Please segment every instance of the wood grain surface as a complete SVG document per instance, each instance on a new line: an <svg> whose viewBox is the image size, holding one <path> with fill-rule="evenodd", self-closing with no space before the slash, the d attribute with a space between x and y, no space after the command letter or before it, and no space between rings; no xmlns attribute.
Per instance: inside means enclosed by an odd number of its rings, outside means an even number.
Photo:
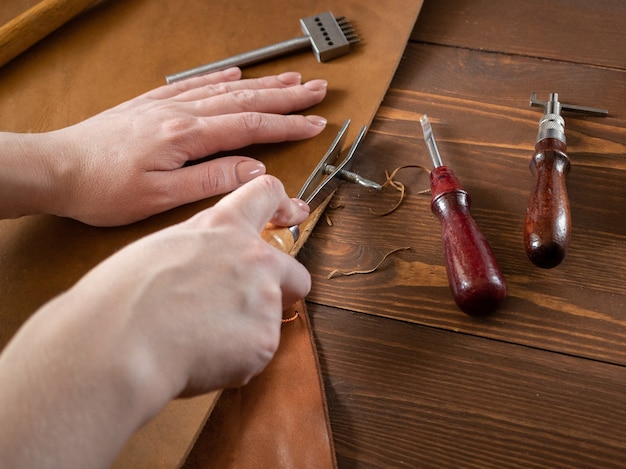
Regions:
<svg viewBox="0 0 626 469"><path fill-rule="evenodd" d="M623 467L626 462L626 231L626 31L626 4L617 0L597 2L569 1L544 2L426 0L398 71L358 155L357 172L368 178L384 183L385 173L403 165L430 165L418 118L428 113L442 156L472 197L472 213L490 243L506 279L510 294L500 310L488 318L476 319L461 313L452 300L445 272L439 222L431 212L426 171L415 168L402 169L395 178L407 186L404 201L391 215L379 216L396 205L400 193L388 187L381 194L343 184L327 213L329 222L319 224L298 258L313 272L313 289L308 300L324 373L339 464L343 468L458 468L560 468ZM538 269L527 259L523 243L524 216L532 181L529 167L542 110L529 107L530 94L535 90L540 100L557 91L562 102L609 109L608 118L565 115L568 153L573 165L567 179L572 219L572 240L563 264L553 269ZM327 277L332 271L368 270L388 252L401 247L411 248L393 253L373 274Z"/></svg>

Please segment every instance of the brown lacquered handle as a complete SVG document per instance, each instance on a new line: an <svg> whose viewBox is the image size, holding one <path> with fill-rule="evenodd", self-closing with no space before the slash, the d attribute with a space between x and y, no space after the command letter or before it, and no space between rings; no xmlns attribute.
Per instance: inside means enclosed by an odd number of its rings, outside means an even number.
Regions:
<svg viewBox="0 0 626 469"><path fill-rule="evenodd" d="M442 224L442 237L448 278L453 297L461 310L470 315L486 315L494 312L506 296L506 285L495 258L487 241L469 212L469 206L467 194L463 192L450 192L439 197L433 204L433 210L438 216Z"/></svg>
<svg viewBox="0 0 626 469"><path fill-rule="evenodd" d="M284 252L294 257L296 256L300 249L306 242L313 229L334 195L334 191L326 197L309 216L306 221L301 224L286 228L282 227L276 227L269 224L261 233L262 238L271 245Z"/></svg>
<svg viewBox="0 0 626 469"><path fill-rule="evenodd" d="M299 230L297 226L289 228L267 226L261 233L262 238L268 243L274 247L286 253L290 254L299 236Z"/></svg>
<svg viewBox="0 0 626 469"><path fill-rule="evenodd" d="M542 268L551 268L560 264L564 257L570 241L571 222L569 202L566 187L566 176L570 168L570 162L565 152L565 144L559 141L542 142L537 145L536 152L530 163L530 170L534 177L534 186L531 192L525 217L524 240L527 255L534 264Z"/></svg>
<svg viewBox="0 0 626 469"><path fill-rule="evenodd" d="M442 166L434 169L431 175L431 184L433 196L431 207L433 212L440 220L442 227L442 236L448 279L454 300L462 311L471 315L485 315L493 313L506 297L506 284L497 262L488 242L470 213L470 200L468 194L460 188L457 180L446 167Z"/></svg>
<svg viewBox="0 0 626 469"><path fill-rule="evenodd" d="M5 64L40 40L95 3L98 0L43 0L15 18L0 27L0 66Z"/></svg>

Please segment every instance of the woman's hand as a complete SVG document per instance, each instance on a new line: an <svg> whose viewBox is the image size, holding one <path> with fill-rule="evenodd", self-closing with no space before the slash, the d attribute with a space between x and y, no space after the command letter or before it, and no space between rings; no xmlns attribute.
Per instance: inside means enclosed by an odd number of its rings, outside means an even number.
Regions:
<svg viewBox="0 0 626 469"><path fill-rule="evenodd" d="M44 134L4 134L7 157L16 152L27 153L17 161L9 162L0 181L4 183L5 201L11 196L11 181L6 181L6 173L13 171L19 183L13 189L16 200L7 207L29 204L15 212L0 209L0 216L18 216L30 213L49 213L73 218L89 224L104 226L127 224L180 205L231 191L266 171L261 162L241 156L225 157L193 165L185 164L221 151L233 150L255 143L277 142L309 138L321 133L326 123L322 117L290 114L318 103L326 96L326 81L316 79L302 85L299 73L292 72L256 79L241 79L241 70L234 68L228 70L163 86L70 127ZM37 182L24 180L29 172L36 175Z"/></svg>
<svg viewBox="0 0 626 469"><path fill-rule="evenodd" d="M183 222L132 243L92 270L67 292L48 303L21 328L0 357L0 461L12 467L107 467L130 435L174 397L244 384L266 366L279 345L282 310L309 292L311 281L308 271L293 258L264 242L259 234L268 221L281 227L301 223L308 216L308 205L288 198L281 183L274 177L263 175L224 197L216 205Z"/></svg>

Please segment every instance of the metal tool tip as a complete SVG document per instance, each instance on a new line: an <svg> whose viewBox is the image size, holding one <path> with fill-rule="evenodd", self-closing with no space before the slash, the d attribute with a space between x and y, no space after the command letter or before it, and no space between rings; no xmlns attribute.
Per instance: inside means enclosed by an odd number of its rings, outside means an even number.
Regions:
<svg viewBox="0 0 626 469"><path fill-rule="evenodd" d="M339 24L342 33L347 41L351 44L355 44L360 42L359 36L353 26L349 22L345 21L345 22Z"/></svg>
<svg viewBox="0 0 626 469"><path fill-rule="evenodd" d="M420 122L425 136L429 136L432 135L432 128L428 117L425 113L420 119Z"/></svg>
<svg viewBox="0 0 626 469"><path fill-rule="evenodd" d="M425 114L420 118L420 122L422 126L425 141L432 161L435 167L444 166L436 144L428 116Z"/></svg>

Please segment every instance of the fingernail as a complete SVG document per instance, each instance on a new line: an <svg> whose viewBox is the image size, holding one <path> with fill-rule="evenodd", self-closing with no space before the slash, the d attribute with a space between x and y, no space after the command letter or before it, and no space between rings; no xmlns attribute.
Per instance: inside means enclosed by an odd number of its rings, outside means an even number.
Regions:
<svg viewBox="0 0 626 469"><path fill-rule="evenodd" d="M301 76L299 73L295 72L286 72L277 76L278 80L285 85L296 85L300 84L301 80Z"/></svg>
<svg viewBox="0 0 626 469"><path fill-rule="evenodd" d="M320 116L312 115L306 116L306 118L313 124L317 126L324 127L327 123L327 119L324 118Z"/></svg>
<svg viewBox="0 0 626 469"><path fill-rule="evenodd" d="M328 84L327 80L317 79L316 80L312 80L305 83L303 86L312 91L321 91L327 88Z"/></svg>
<svg viewBox="0 0 626 469"><path fill-rule="evenodd" d="M265 174L266 170L265 166L262 162L254 160L247 160L241 162L237 164L235 168L235 172L238 183L242 184L246 183L259 176Z"/></svg>
<svg viewBox="0 0 626 469"><path fill-rule="evenodd" d="M239 78L241 73L241 70L237 67L232 67L226 69L222 71L222 74L227 78L232 79Z"/></svg>
<svg viewBox="0 0 626 469"><path fill-rule="evenodd" d="M301 211L308 214L309 212L310 214L310 209L309 205L304 202L303 200L293 198L295 199L292 199Z"/></svg>

